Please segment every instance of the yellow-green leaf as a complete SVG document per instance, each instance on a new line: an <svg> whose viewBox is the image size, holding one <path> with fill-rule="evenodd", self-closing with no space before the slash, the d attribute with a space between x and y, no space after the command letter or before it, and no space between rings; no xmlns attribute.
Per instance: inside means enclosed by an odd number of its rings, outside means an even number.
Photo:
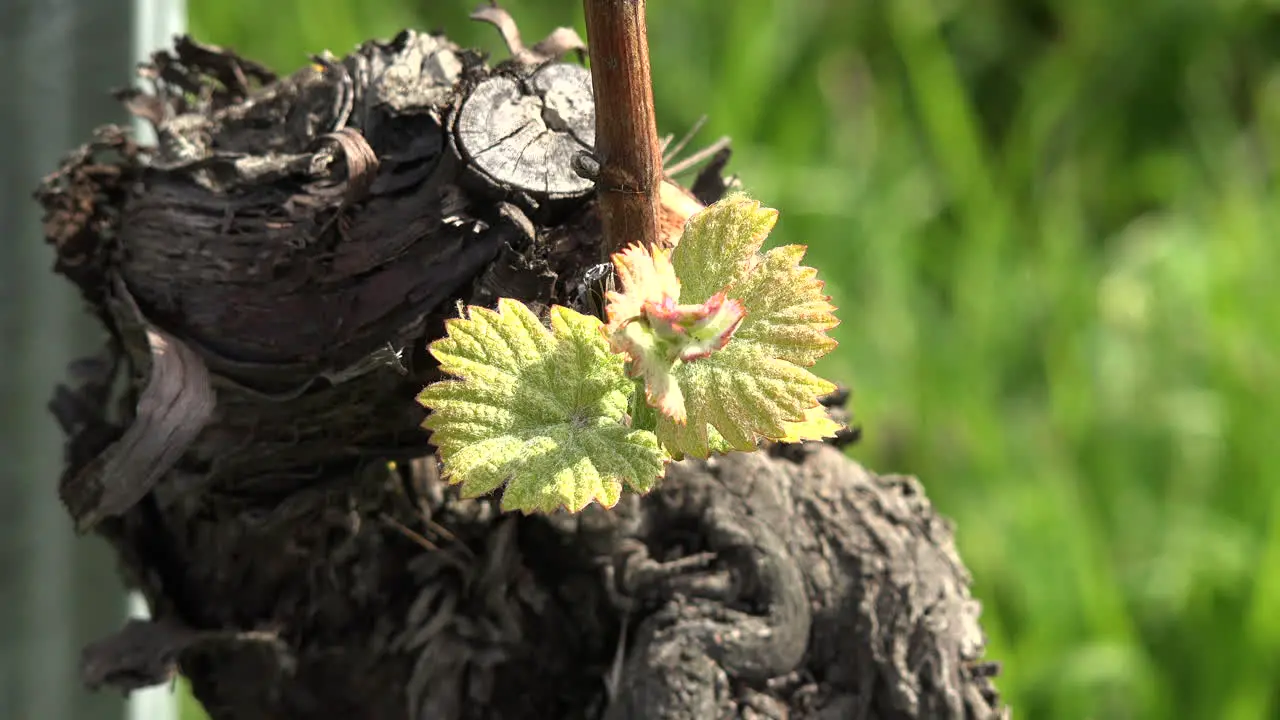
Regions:
<svg viewBox="0 0 1280 720"><path fill-rule="evenodd" d="M551 328L547 328L527 306L513 299L500 299L496 310L470 306L462 317L447 321L445 336L431 344L430 351L449 378L430 385L419 394L418 401L432 411L424 423L440 452L446 479L460 486L465 497L476 497L503 488L502 509L549 513L563 507L575 513L594 501L609 508L617 502L624 487L642 493L652 488L669 459L652 431L630 428L624 419L634 384L625 376L622 357L611 352L598 319L559 306L551 308Z"/></svg>
<svg viewBox="0 0 1280 720"><path fill-rule="evenodd" d="M659 409L656 431L661 444L675 456L705 457L724 448L750 450L762 439L793 441L831 437L840 428L819 405L818 398L836 387L806 369L837 345L827 332L837 324L833 306L813 268L800 265L806 248L795 244L760 252L779 214L742 194L733 194L692 216L668 260L664 251L655 250L648 261L631 250L618 268L621 287L612 297L611 326L623 327L628 315L643 325L656 277L668 278L668 273L649 269L671 267L677 280L661 282L669 308L692 308L715 304L720 298L746 313L717 343L682 354L654 352L655 344L648 335L632 330L614 333L614 348L627 355L633 373L645 380L648 400ZM665 328L654 325L652 331L661 334Z"/></svg>

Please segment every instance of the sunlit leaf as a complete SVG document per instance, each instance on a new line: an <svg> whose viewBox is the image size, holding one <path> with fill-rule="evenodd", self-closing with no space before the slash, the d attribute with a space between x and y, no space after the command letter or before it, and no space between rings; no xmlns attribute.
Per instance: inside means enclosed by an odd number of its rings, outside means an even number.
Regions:
<svg viewBox="0 0 1280 720"><path fill-rule="evenodd" d="M661 444L678 457L685 454L702 457L726 448L750 450L762 439L793 441L831 437L840 429L817 401L836 387L806 369L837 345L827 332L837 324L834 310L814 269L800 264L806 248L793 244L761 253L762 245L776 222L778 213L740 194L731 195L691 217L677 246L670 252L633 247L615 257L621 287L609 296L610 340L613 348L627 356L630 373L645 380L647 400L659 410L656 426Z"/></svg>
<svg viewBox="0 0 1280 720"><path fill-rule="evenodd" d="M447 480L460 486L465 497L476 497L503 488L503 510L552 512L561 507L577 512L593 501L610 508L617 502L624 487L640 493L651 489L669 459L650 430L630 428L625 418L634 384L624 374L622 357L611 352L598 319L558 306L551 309L551 325L548 329L530 309L516 300L500 299L496 310L470 306L463 317L448 320L445 335L429 346L442 371L453 377L430 385L419 394L418 401L432 411L424 423L440 453Z"/></svg>

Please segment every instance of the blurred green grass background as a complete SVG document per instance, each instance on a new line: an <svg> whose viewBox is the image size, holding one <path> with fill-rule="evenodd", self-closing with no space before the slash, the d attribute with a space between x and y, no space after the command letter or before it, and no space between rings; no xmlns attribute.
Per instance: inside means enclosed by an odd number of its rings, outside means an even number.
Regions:
<svg viewBox="0 0 1280 720"><path fill-rule="evenodd" d="M993 658L1006 664L999 685L1019 717L1041 720L1280 719L1280 258L1275 229L1280 218L1280 3L1275 0L901 0L650 0L649 21L659 132L681 134L703 113L710 117L701 139L731 134L736 152L731 167L754 195L783 212L774 242L807 242L841 309L840 348L822 370L851 386L867 440L852 453L876 470L918 474L936 505L957 522L959 547L975 578ZM366 38L390 36L403 27L445 30L457 41L505 56L492 28L465 19L479 0L276 0L191 0L191 28L198 39L228 46L288 72L325 47L341 55ZM584 30L577 0L506 0L528 41L561 24Z"/></svg>

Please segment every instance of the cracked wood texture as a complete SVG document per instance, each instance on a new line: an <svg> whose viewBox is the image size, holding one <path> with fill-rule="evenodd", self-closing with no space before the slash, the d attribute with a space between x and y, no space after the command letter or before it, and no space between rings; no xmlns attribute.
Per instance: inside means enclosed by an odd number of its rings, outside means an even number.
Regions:
<svg viewBox="0 0 1280 720"><path fill-rule="evenodd" d="M414 394L437 373L424 349L460 301L487 305L503 294L542 308L555 302L586 309L599 254L600 224L592 188L565 175L570 152L551 148L588 142L582 99L584 71L547 70L551 58L523 51L497 66L441 36L407 31L387 42L368 42L344 59L316 55L313 65L283 79L233 54L183 38L143 69L156 91L120 93L123 103L157 127L158 148L139 148L118 128L104 127L38 190L61 274L76 284L109 334L100 355L74 363L50 405L68 434L60 494L79 527L106 536L118 554L124 579L149 599L156 621L132 623L85 650L85 682L125 690L167 681L180 670L214 720L320 719L419 720L810 718L816 719L1003 718L967 577L946 522L936 515L914 479L871 474L830 445L780 446L675 466L655 493L576 516L505 516L490 499L463 500L442 483ZM487 115L517 111L529 121L478 149L458 113L479 90ZM704 204L724 193L723 152L693 185ZM473 163L478 153L501 153L513 161ZM522 167L520 153L530 148L538 166Z"/></svg>

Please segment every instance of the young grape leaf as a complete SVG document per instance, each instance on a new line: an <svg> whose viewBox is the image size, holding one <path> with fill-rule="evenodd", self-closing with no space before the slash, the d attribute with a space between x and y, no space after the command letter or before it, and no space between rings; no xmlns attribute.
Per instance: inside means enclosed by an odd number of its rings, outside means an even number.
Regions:
<svg viewBox="0 0 1280 720"><path fill-rule="evenodd" d="M680 293L681 285L675 274L669 249L657 248L648 249L638 245L631 245L612 257L620 285L628 290L625 294L612 291L606 293L608 325L607 332L611 334L620 329L622 325L639 316L645 303L660 303L666 298L676 298Z"/></svg>
<svg viewBox="0 0 1280 720"><path fill-rule="evenodd" d="M634 297L609 293L614 302L609 306L610 324L606 328L612 350L627 355L627 366L631 375L642 378L646 402L678 422L684 422L686 413L681 389L672 372L679 362L701 359L724 347L746 313L739 302L726 298L722 292L699 305L678 305L673 298L679 294L679 284L671 274L671 281L660 288L645 281L671 269L665 252L659 249L651 257L636 245L615 256L624 282L632 282L637 291ZM636 254L653 262L636 262ZM655 275L645 275L652 267ZM643 302L635 303L637 295Z"/></svg>
<svg viewBox="0 0 1280 720"><path fill-rule="evenodd" d="M819 404L806 410L803 420L796 422L789 422L784 425L787 432L777 440L786 443L795 443L815 439L835 437L840 430L845 429L842 425L832 420L825 406Z"/></svg>
<svg viewBox="0 0 1280 720"><path fill-rule="evenodd" d="M598 319L558 306L552 308L550 330L521 302L503 297L495 310L471 306L463 316L447 321L445 335L428 348L444 372L454 377L428 385L417 400L432 411L424 423L441 455L446 479L461 486L463 497L479 497L503 486L502 510L553 512L561 506L575 513L593 501L609 508L617 503L624 485L641 494L652 488L669 459L651 430L629 428L625 418L634 385L625 375L622 357L611 352Z"/></svg>
<svg viewBox="0 0 1280 720"><path fill-rule="evenodd" d="M734 194L693 215L669 258L661 249L650 253L651 260L638 257L636 248L616 259L622 289L610 296L610 338L614 349L625 353L633 367L646 381L648 396L659 410L656 432L660 441L673 455L703 457L726 448L751 450L761 438L788 441L832 437L841 426L831 420L817 399L836 387L806 369L837 345L827 333L838 322L813 268L800 265L806 248L798 245L782 246L761 254L761 249L779 214L740 194ZM650 336L662 334L645 312L646 303L663 302L652 293L659 285L669 302L684 308L709 308L726 299L745 311L720 347L696 356L685 354L669 360L636 340L635 326L651 328ZM671 274L678 278L677 282L651 280Z"/></svg>

